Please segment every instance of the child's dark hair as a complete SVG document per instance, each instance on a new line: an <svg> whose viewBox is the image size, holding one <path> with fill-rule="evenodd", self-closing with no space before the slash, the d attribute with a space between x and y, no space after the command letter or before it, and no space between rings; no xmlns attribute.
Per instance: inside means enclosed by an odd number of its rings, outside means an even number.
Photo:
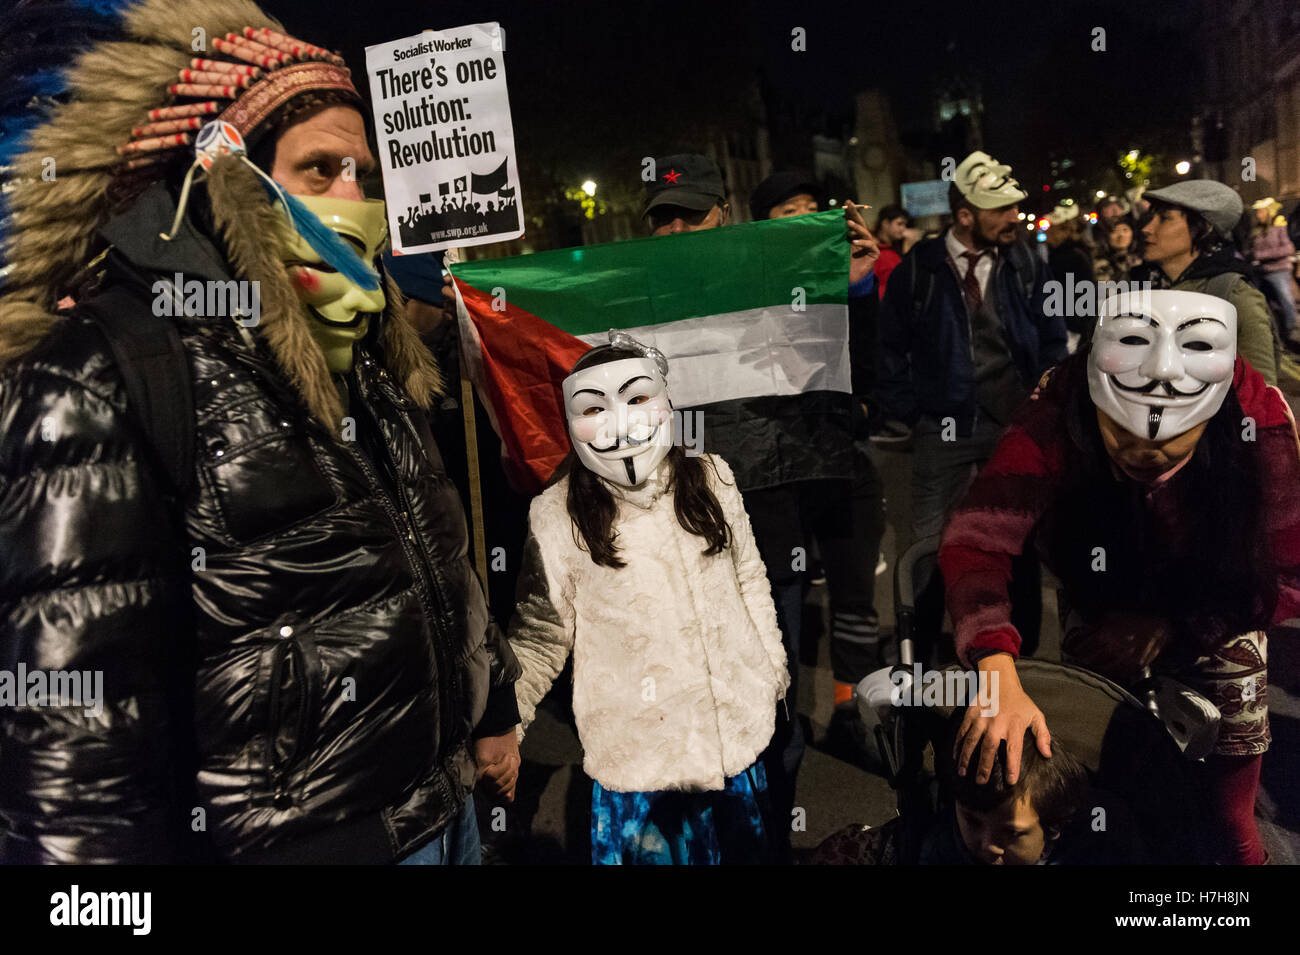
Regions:
<svg viewBox="0 0 1300 955"><path fill-rule="evenodd" d="M1059 833L1086 804L1089 782L1086 769L1054 740L1051 745L1052 757L1048 760L1039 753L1033 731L1026 730L1021 755L1019 776L1014 784L1008 783L1006 776L1007 744L1002 741L987 783L976 784L978 749L972 757L965 776L957 776L955 760L946 759L945 782L955 802L975 811L985 812L1027 795L1045 831ZM948 746L945 755L952 751Z"/></svg>
<svg viewBox="0 0 1300 955"><path fill-rule="evenodd" d="M601 478L579 463L572 451L557 472L557 478L568 473L567 507L575 532L575 540L580 536L594 563L615 568L621 568L627 565L618 555L614 525L617 509L615 498ZM707 541L704 555L713 556L731 544L731 531L719 502L710 487L703 457L687 455L682 446L676 441L666 457L672 472L667 492L673 495L675 514L682 527ZM606 345L597 347L584 354L574 366L573 372L607 362L644 357L636 351Z"/></svg>

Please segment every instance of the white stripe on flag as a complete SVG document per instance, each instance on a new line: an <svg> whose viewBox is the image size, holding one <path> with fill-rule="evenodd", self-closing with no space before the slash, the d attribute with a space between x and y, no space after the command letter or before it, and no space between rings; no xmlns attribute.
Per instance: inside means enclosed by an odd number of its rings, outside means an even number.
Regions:
<svg viewBox="0 0 1300 955"><path fill-rule="evenodd" d="M670 363L668 380L675 407L688 408L716 402L768 395L795 395L812 391L852 392L848 344L848 312L845 304L814 304L795 312L786 304L625 329L632 337L663 352ZM597 345L608 342L608 332L579 336L581 340Z"/></svg>

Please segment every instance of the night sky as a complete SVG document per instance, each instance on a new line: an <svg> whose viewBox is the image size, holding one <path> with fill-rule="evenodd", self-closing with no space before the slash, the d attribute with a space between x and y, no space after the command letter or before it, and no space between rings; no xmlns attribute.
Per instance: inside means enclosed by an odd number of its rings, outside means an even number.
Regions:
<svg viewBox="0 0 1300 955"><path fill-rule="evenodd" d="M777 160L807 152L807 130L846 135L855 91L881 85L890 93L904 138L923 143L927 125L932 84L954 74L976 78L983 87L985 148L1014 168L1031 192L1046 180L1050 159L1070 156L1082 170L1108 163L1131 146L1190 155L1189 127L1201 58L1195 55L1196 4L1174 0L1058 2L1054 0L1002 0L996 3L956 3L933 0L827 5L646 2L552 4L506 0L444 0L435 4L395 0L338 1L270 0L264 5L298 35L343 51L354 71L364 70L364 46L432 29L496 20L507 30L506 64L520 161L562 183L593 175L634 181L636 157L691 145L694 125L716 115L740 116L743 92L757 79L778 108L770 123ZM807 31L807 52L791 51L791 30L798 25ZM1107 52L1091 51L1093 27L1106 28Z"/></svg>

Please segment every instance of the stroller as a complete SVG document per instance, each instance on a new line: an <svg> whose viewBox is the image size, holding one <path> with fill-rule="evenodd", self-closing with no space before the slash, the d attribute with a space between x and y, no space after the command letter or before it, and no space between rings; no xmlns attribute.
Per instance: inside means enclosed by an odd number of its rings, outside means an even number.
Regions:
<svg viewBox="0 0 1300 955"><path fill-rule="evenodd" d="M1194 777L1195 761L1207 753L1217 734L1217 710L1207 699L1180 685L1150 681L1139 697L1102 676L1069 664L1023 659L1016 664L1022 686L1044 714L1053 735L1088 771L1094 786L1125 803L1142 838L1149 862L1171 864L1208 864L1214 860L1206 804ZM914 543L898 560L895 570L895 606L899 664L871 673L854 690L867 733L883 771L897 794L899 816L885 851L879 845L862 851L855 862L917 864L923 840L946 807L942 805L936 767L936 747L947 743L956 706L894 706L899 693L907 694L914 674L915 602L937 570L938 536ZM848 861L842 849L828 854L819 850L813 861ZM884 851L873 859L864 855Z"/></svg>

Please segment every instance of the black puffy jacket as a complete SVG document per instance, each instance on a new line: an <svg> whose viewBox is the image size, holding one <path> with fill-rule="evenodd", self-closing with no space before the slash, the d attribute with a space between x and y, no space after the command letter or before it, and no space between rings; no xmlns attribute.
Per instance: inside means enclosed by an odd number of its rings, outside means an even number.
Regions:
<svg viewBox="0 0 1300 955"><path fill-rule="evenodd" d="M115 862L210 858L238 861L391 861L427 843L459 809L474 781L470 736L507 731L517 720L512 685L518 666L490 616L469 561L463 509L419 409L384 368L375 330L361 343L347 381L357 440L340 440L311 418L260 340L251 348L230 320L180 319L196 410L196 489L180 510L169 508L140 430L129 415L121 376L98 329L75 310L28 355L0 372L0 669L102 671L103 711L51 706L0 707L0 862ZM134 289L141 316L150 308L149 275L187 266L189 276L224 278L192 255L187 263L135 262L140 271L111 279Z"/></svg>

